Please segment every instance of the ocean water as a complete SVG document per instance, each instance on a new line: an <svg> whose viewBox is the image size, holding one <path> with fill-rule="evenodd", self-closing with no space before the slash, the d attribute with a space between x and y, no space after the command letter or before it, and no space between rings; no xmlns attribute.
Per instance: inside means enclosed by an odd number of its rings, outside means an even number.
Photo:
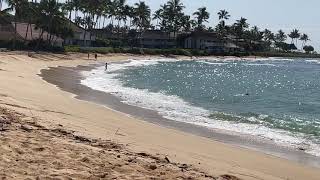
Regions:
<svg viewBox="0 0 320 180"><path fill-rule="evenodd" d="M225 130L229 133L245 135L272 141L277 144L291 148L303 148L308 153L320 157L320 60L288 59L267 58L263 59L238 60L230 58L222 60L218 59L187 61L179 61L171 59L149 60L133 60L123 63L111 63L106 72L103 66L83 74L87 77L81 83L94 89L110 93L120 98L123 103L158 111L160 115L168 119L203 126L210 128Z"/></svg>

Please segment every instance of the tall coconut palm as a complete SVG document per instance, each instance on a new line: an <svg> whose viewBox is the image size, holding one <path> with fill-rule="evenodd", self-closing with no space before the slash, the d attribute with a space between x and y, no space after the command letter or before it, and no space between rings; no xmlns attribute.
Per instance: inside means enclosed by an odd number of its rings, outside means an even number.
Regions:
<svg viewBox="0 0 320 180"><path fill-rule="evenodd" d="M253 41L261 41L263 38L263 32L261 32L257 26L253 26L249 33L248 32L249 36L248 38Z"/></svg>
<svg viewBox="0 0 320 180"><path fill-rule="evenodd" d="M194 12L193 15L195 15L197 20L198 29L200 30L204 29L204 25L203 24L204 22L208 22L208 20L210 16L210 15L207 11L206 7L201 7L203 8L199 8L198 11Z"/></svg>
<svg viewBox="0 0 320 180"><path fill-rule="evenodd" d="M285 33L281 30L279 30L275 36L275 41L278 42L282 42L286 41L287 37Z"/></svg>
<svg viewBox="0 0 320 180"><path fill-rule="evenodd" d="M271 33L273 32L268 29L265 29L263 32L263 38L266 42L270 42L274 40L275 38L274 33Z"/></svg>
<svg viewBox="0 0 320 180"><path fill-rule="evenodd" d="M125 5L122 12L122 20L125 28L127 28L127 20L132 18L133 17L132 8L131 6L127 5Z"/></svg>
<svg viewBox="0 0 320 180"><path fill-rule="evenodd" d="M303 41L302 42L302 48L305 46L308 41L310 41L309 36L306 34L302 34L299 40Z"/></svg>
<svg viewBox="0 0 320 180"><path fill-rule="evenodd" d="M232 26L234 34L239 38L243 38L244 32L249 26L248 22L247 24L247 19L242 17L240 19L235 22L237 23L234 23L233 28Z"/></svg>
<svg viewBox="0 0 320 180"><path fill-rule="evenodd" d="M33 19L37 18L34 16L36 12L37 4L36 4L32 2L28 2L30 3L25 3L24 10L23 14L25 19L27 19L28 22L25 35L25 41L27 41L29 31L30 29L31 37L32 38L33 38L32 35L33 35L32 32L32 23Z"/></svg>
<svg viewBox="0 0 320 180"><path fill-rule="evenodd" d="M162 20L163 16L163 12L164 10L160 8L161 9L156 10L154 14L153 13L153 17L152 20L156 20L157 21L156 26L157 27L161 28L160 27L160 21Z"/></svg>
<svg viewBox="0 0 320 180"><path fill-rule="evenodd" d="M174 35L175 36L177 32L178 32L182 25L181 21L184 15L183 10L185 7L181 1L182 0L170 0L167 2L166 9L169 20L168 18L168 23L169 21L171 25L168 27L172 28Z"/></svg>
<svg viewBox="0 0 320 180"><path fill-rule="evenodd" d="M193 27L195 27L192 25L196 23L192 22L195 20L191 20L190 16L186 15L182 18L182 22L183 26L182 27L184 32L190 32Z"/></svg>
<svg viewBox="0 0 320 180"><path fill-rule="evenodd" d="M74 22L79 16L79 12L81 8L81 6L82 0L72 0L72 4L74 9Z"/></svg>
<svg viewBox="0 0 320 180"><path fill-rule="evenodd" d="M135 3L134 6L135 6L134 9L135 18L134 18L133 22L138 28L140 35L140 44L143 49L143 46L142 42L143 32L149 27L150 27L151 16L151 12L150 7L143 2L140 1L139 3Z"/></svg>
<svg viewBox="0 0 320 180"><path fill-rule="evenodd" d="M65 25L64 18L64 17L66 13L61 11L62 7L61 3L59 3L55 0L41 0L36 12L37 19L36 20L35 25L36 23L36 28L40 28L41 32L38 38L38 42L36 48L37 50L39 46L41 41L43 41L43 36L45 30L46 32L47 30L48 34L46 39L50 45L53 38L52 34L58 34L61 29L61 27Z"/></svg>
<svg viewBox="0 0 320 180"><path fill-rule="evenodd" d="M109 23L113 26L111 27L114 27L114 19L117 15L117 11L118 5L116 0L112 0L114 1L111 1L106 12L107 16L108 14L108 18L110 18L111 22Z"/></svg>
<svg viewBox="0 0 320 180"><path fill-rule="evenodd" d="M72 0L67 0L66 3L64 3L62 7L63 9L64 10L68 12L68 18L71 23L72 19L72 12L74 8L74 5Z"/></svg>
<svg viewBox="0 0 320 180"><path fill-rule="evenodd" d="M220 21L222 26L225 27L225 21L229 19L231 17L228 11L224 10L220 10L217 14L218 14L219 18Z"/></svg>
<svg viewBox="0 0 320 180"><path fill-rule="evenodd" d="M275 39L275 36L273 32L268 29L265 29L263 32L263 39L269 48L271 46Z"/></svg>
<svg viewBox="0 0 320 180"><path fill-rule="evenodd" d="M248 25L247 20L248 19L241 17L239 21L238 19L236 22L236 25L240 27L241 29L245 29L249 27L249 23Z"/></svg>
<svg viewBox="0 0 320 180"><path fill-rule="evenodd" d="M291 43L296 45L297 47L297 41L300 37L300 34L298 29L294 29L291 33L290 31L290 34L287 35L292 39ZM295 43L293 42L296 41Z"/></svg>
<svg viewBox="0 0 320 180"><path fill-rule="evenodd" d="M29 2L26 0L5 0L5 1L8 5L8 10L15 11L14 16L14 38L12 46L12 47L14 50L16 46L17 32L17 20L22 17L22 13L24 12L25 4Z"/></svg>

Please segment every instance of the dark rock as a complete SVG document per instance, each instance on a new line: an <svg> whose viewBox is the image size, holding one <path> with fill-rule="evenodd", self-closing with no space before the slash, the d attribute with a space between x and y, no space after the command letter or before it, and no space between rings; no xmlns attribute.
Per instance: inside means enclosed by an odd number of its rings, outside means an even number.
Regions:
<svg viewBox="0 0 320 180"><path fill-rule="evenodd" d="M149 157L147 156L149 155L143 152L142 153L138 153L138 155L145 157Z"/></svg>
<svg viewBox="0 0 320 180"><path fill-rule="evenodd" d="M75 135L74 136L75 140L79 140L78 141L91 143L92 141L90 139L83 137Z"/></svg>
<svg viewBox="0 0 320 180"><path fill-rule="evenodd" d="M40 152L44 151L46 149L42 147L38 147L40 148L36 148L33 150Z"/></svg>
<svg viewBox="0 0 320 180"><path fill-rule="evenodd" d="M90 162L90 159L86 157L85 157L81 159L81 161L86 163Z"/></svg>
<svg viewBox="0 0 320 180"><path fill-rule="evenodd" d="M151 165L148 167L152 170L158 169L157 168L157 166L155 165Z"/></svg>
<svg viewBox="0 0 320 180"><path fill-rule="evenodd" d="M165 160L168 162L166 163L171 163L168 157L165 157Z"/></svg>
<svg viewBox="0 0 320 180"><path fill-rule="evenodd" d="M3 117L0 116L0 124L11 124L11 122L7 119Z"/></svg>
<svg viewBox="0 0 320 180"><path fill-rule="evenodd" d="M108 173L105 173L97 175L97 177L102 178L107 178L105 177L109 174Z"/></svg>
<svg viewBox="0 0 320 180"><path fill-rule="evenodd" d="M241 180L237 177L232 175L222 175L221 178L222 176L223 180ZM209 175L208 177L210 177Z"/></svg>
<svg viewBox="0 0 320 180"><path fill-rule="evenodd" d="M21 129L28 132L31 132L33 129L31 126L25 125L21 125Z"/></svg>

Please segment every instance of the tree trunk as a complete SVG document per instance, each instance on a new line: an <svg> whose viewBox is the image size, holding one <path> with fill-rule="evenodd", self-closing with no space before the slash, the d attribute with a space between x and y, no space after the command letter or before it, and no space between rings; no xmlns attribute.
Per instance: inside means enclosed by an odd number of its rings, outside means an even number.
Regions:
<svg viewBox="0 0 320 180"><path fill-rule="evenodd" d="M85 28L84 39L84 44L83 44L86 48L86 36L87 32Z"/></svg>
<svg viewBox="0 0 320 180"><path fill-rule="evenodd" d="M14 35L13 48L14 50L16 47L17 33L17 24L16 19L17 19L15 14L14 22L15 20L14 24L14 28L15 30Z"/></svg>
<svg viewBox="0 0 320 180"><path fill-rule="evenodd" d="M27 41L28 34L29 30L29 22L27 25L26 35L25 33L25 39L23 40Z"/></svg>
<svg viewBox="0 0 320 180"><path fill-rule="evenodd" d="M33 28L31 23L30 25L30 32L31 38L33 41Z"/></svg>
<svg viewBox="0 0 320 180"><path fill-rule="evenodd" d="M69 24L69 28L71 28L72 16L72 10L70 10L69 15L69 22L70 20Z"/></svg>
<svg viewBox="0 0 320 180"><path fill-rule="evenodd" d="M35 48L35 51L38 51L41 41L43 36L44 30L41 29L41 33L38 39L38 40L37 44Z"/></svg>
<svg viewBox="0 0 320 180"><path fill-rule="evenodd" d="M84 33L84 37L83 41L85 42L83 42L84 44L82 45L86 47L86 37L88 24L84 23L84 28L85 32ZM86 15L84 15L84 19L86 19Z"/></svg>
<svg viewBox="0 0 320 180"><path fill-rule="evenodd" d="M106 27L105 26L106 17L104 15L103 26L102 28Z"/></svg>

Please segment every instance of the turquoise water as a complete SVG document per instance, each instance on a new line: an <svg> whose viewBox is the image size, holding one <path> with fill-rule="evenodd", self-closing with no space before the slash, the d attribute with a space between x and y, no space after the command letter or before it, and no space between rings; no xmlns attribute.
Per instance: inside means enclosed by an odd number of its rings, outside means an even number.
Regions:
<svg viewBox="0 0 320 180"><path fill-rule="evenodd" d="M209 127L229 130L241 133L254 135L273 140L278 143L296 147L305 147L310 154L319 155L320 133L320 63L315 60L281 60L263 60L223 61L217 60L211 61L207 60L195 61L159 61L152 63L147 62L140 64L114 65L108 73L104 73L103 77L99 76L100 81L96 78L88 81L95 82L95 87L101 87L105 90L113 93L121 98L127 103L159 111L165 117L172 119Z"/></svg>

